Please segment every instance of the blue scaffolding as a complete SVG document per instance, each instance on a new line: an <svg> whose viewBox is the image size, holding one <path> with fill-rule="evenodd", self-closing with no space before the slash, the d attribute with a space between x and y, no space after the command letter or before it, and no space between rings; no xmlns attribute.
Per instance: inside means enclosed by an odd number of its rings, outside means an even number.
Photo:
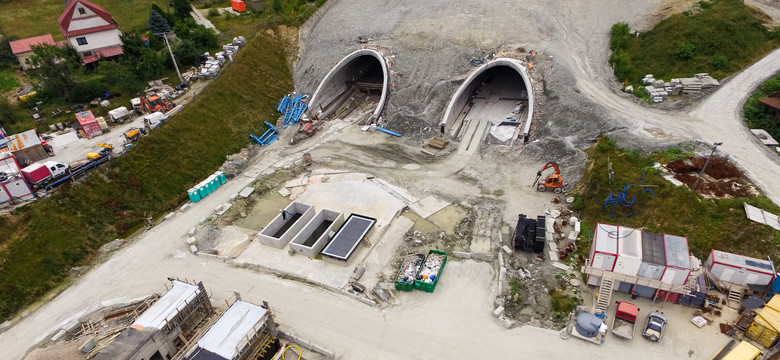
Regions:
<svg viewBox="0 0 780 360"><path fill-rule="evenodd" d="M298 122L309 106L302 100L308 99L308 95L297 94L293 93L287 95L282 98L277 107L277 111L283 114L282 127L285 128Z"/></svg>

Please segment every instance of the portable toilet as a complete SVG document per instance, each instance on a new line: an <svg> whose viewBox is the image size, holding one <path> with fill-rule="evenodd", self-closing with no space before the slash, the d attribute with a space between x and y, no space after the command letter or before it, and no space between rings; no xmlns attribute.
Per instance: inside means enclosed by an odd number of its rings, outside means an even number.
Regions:
<svg viewBox="0 0 780 360"><path fill-rule="evenodd" d="M213 192L221 185L219 182L219 181L215 175L210 175L207 179L207 181L209 185L211 188L211 192Z"/></svg>
<svg viewBox="0 0 780 360"><path fill-rule="evenodd" d="M217 171L215 174L219 180L220 184L225 184L227 181L226 177L222 171Z"/></svg>
<svg viewBox="0 0 780 360"><path fill-rule="evenodd" d="M204 198L210 194L208 187L206 185L205 181L203 181L196 186L198 187L196 187L199 193L201 198Z"/></svg>
<svg viewBox="0 0 780 360"><path fill-rule="evenodd" d="M195 202L197 202L201 200L201 197L199 191L195 188L191 188L188 190L188 194L190 201Z"/></svg>

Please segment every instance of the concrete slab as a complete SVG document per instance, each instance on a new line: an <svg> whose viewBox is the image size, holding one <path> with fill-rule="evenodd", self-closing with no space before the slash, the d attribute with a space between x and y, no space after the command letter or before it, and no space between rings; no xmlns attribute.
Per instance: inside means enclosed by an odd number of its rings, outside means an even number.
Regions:
<svg viewBox="0 0 780 360"><path fill-rule="evenodd" d="M299 177L299 178L286 181L284 187L289 188L291 188L299 186L303 186L307 184L308 184L308 177L304 175L304 176Z"/></svg>
<svg viewBox="0 0 780 360"><path fill-rule="evenodd" d="M278 192L281 196L286 197L291 195L291 191L286 188L282 187Z"/></svg>
<svg viewBox="0 0 780 360"><path fill-rule="evenodd" d="M335 183L320 183L310 184L305 192L301 194L298 201L313 205L316 208L327 208L341 212L347 215L353 213L360 214L376 218L377 222L376 226L380 228L387 225L394 216L404 207L404 203L371 181L348 181Z"/></svg>
<svg viewBox="0 0 780 360"><path fill-rule="evenodd" d="M780 145L777 140L776 140L766 131L762 129L750 129L751 133L753 133L764 145L771 146L776 146Z"/></svg>
<svg viewBox="0 0 780 360"><path fill-rule="evenodd" d="M223 257L232 258L237 256L249 245L252 238L255 234L255 232L251 230L230 225L222 228L219 236L213 249L217 251L218 255Z"/></svg>
<svg viewBox="0 0 780 360"><path fill-rule="evenodd" d="M427 218L442 209L449 205L449 203L445 201L439 199L433 195L430 195L414 203L409 204L409 208L422 218Z"/></svg>
<svg viewBox="0 0 780 360"><path fill-rule="evenodd" d="M255 189L252 187L245 187L240 193L239 191L239 196L243 198L247 198L248 197L253 193Z"/></svg>

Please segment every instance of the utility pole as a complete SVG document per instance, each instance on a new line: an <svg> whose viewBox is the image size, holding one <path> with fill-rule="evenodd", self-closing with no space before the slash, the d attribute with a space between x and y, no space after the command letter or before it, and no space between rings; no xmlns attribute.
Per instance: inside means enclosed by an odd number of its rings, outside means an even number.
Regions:
<svg viewBox="0 0 780 360"><path fill-rule="evenodd" d="M711 152L707 158L701 170L698 175L697 179L695 182L692 187L692 191L696 191L697 186L700 180L702 175L706 169L707 166L710 159L716 150L718 146L722 145L724 143L722 142L717 142L710 145L712 151ZM696 141L701 144L703 143L706 144L706 143L700 141Z"/></svg>
<svg viewBox="0 0 780 360"><path fill-rule="evenodd" d="M154 35L161 35L164 39L170 54L173 63L179 79L180 83L184 83L183 77L182 76L180 72L176 61L170 45L167 37L167 33L157 33Z"/></svg>

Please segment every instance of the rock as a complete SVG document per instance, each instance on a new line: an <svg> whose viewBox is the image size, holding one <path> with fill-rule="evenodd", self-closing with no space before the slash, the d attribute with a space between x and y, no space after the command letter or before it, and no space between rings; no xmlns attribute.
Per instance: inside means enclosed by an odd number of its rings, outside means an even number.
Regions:
<svg viewBox="0 0 780 360"><path fill-rule="evenodd" d="M124 239L115 239L114 241L107 243L100 247L99 252L103 254L115 251L122 247L126 242Z"/></svg>
<svg viewBox="0 0 780 360"><path fill-rule="evenodd" d="M576 197L567 197L566 199L566 203L571 204L574 202L575 198Z"/></svg>
<svg viewBox="0 0 780 360"><path fill-rule="evenodd" d="M197 246L195 245L190 245L189 249L192 254L197 254L198 250Z"/></svg>
<svg viewBox="0 0 780 360"><path fill-rule="evenodd" d="M376 284L374 288L373 287L373 292L383 301L387 303L389 303L389 297L387 293L381 288L379 284Z"/></svg>
<svg viewBox="0 0 780 360"><path fill-rule="evenodd" d="M89 271L90 267L88 266L80 266L78 267L74 267L69 270L69 276L77 278L85 274Z"/></svg>
<svg viewBox="0 0 780 360"><path fill-rule="evenodd" d="M287 197L291 194L290 190L284 187L282 187L278 192L281 196L286 197Z"/></svg>
<svg viewBox="0 0 780 360"><path fill-rule="evenodd" d="M497 297L494 301L495 305L500 307L504 306L505 302L505 300L501 297Z"/></svg>
<svg viewBox="0 0 780 360"><path fill-rule="evenodd" d="M194 236L196 234L197 230L197 229L198 228L194 227L190 229L187 234L189 235L187 236Z"/></svg>
<svg viewBox="0 0 780 360"><path fill-rule="evenodd" d="M460 258L469 259L471 258L471 253L469 252L458 251L454 251L452 252L453 256Z"/></svg>
<svg viewBox="0 0 780 360"><path fill-rule="evenodd" d="M634 89L633 86L629 85L630 86L626 86L623 91L627 93L632 93Z"/></svg>
<svg viewBox="0 0 780 360"><path fill-rule="evenodd" d="M502 306L498 306L493 312L493 316L497 318L502 315L503 315L504 311L504 307Z"/></svg>
<svg viewBox="0 0 780 360"><path fill-rule="evenodd" d="M568 223L571 224L575 224L578 220L578 218L574 216L571 216L569 219Z"/></svg>

